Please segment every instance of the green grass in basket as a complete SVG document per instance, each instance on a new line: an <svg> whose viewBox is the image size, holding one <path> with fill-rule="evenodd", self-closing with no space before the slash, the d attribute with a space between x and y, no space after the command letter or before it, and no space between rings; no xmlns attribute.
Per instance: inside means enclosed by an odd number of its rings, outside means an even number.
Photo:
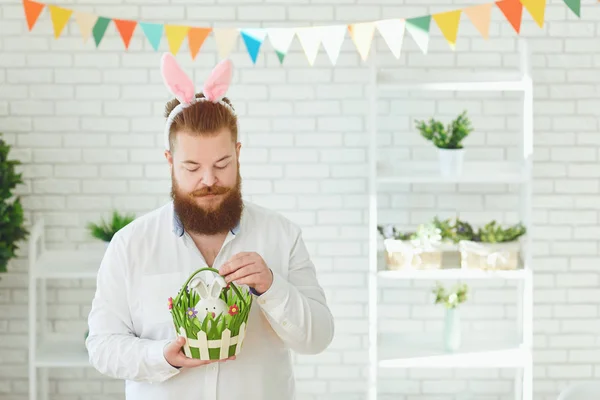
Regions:
<svg viewBox="0 0 600 400"><path fill-rule="evenodd" d="M200 299L199 295L195 291L191 290L179 294L173 301L171 312L175 326L178 332L180 327L184 327L188 338L196 339L198 332L203 331L207 333L207 340L220 340L225 329L229 329L231 333L231 337L239 335L241 324L247 321L252 301L252 296L250 292L238 288L247 306L239 298L233 289L227 288L221 292L220 298L226 302L229 311L231 306L235 305L238 309L238 313L231 315L227 312L213 318L211 313L207 313L203 321L188 315L188 309L194 307ZM215 358L219 358L220 349L209 349L211 359ZM199 354L197 349L191 349L193 358L199 358ZM231 345L229 350L230 356L234 354L235 350L235 345Z"/></svg>

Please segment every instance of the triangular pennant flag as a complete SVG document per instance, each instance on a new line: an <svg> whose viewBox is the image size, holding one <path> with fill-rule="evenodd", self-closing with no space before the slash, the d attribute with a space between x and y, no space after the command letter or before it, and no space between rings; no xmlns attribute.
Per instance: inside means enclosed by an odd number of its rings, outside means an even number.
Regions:
<svg viewBox="0 0 600 400"><path fill-rule="evenodd" d="M212 30L211 28L191 27L188 33L188 43L192 59L193 61L208 36Z"/></svg>
<svg viewBox="0 0 600 400"><path fill-rule="evenodd" d="M581 7L580 0L563 0L568 7L570 8L573 13L579 17L580 17L580 9Z"/></svg>
<svg viewBox="0 0 600 400"><path fill-rule="evenodd" d="M23 0L23 5L29 31L32 30L38 18L45 6L44 4L35 1L29 0Z"/></svg>
<svg viewBox="0 0 600 400"><path fill-rule="evenodd" d="M165 32L169 46L169 50L173 55L177 54L183 42L187 35L190 28L189 26L177 25L165 25Z"/></svg>
<svg viewBox="0 0 600 400"><path fill-rule="evenodd" d="M434 14L433 18L438 26L443 35L450 45L452 49L455 49L457 37L461 14L461 10L456 10Z"/></svg>
<svg viewBox="0 0 600 400"><path fill-rule="evenodd" d="M424 54L426 54L428 50L429 38L429 34L431 18L429 14L428 16L418 17L406 19L406 28L409 32L416 43Z"/></svg>
<svg viewBox="0 0 600 400"><path fill-rule="evenodd" d="M227 58L233 49L236 43L239 34L238 29L234 28L222 28L220 29L214 29L215 40L218 52L220 58Z"/></svg>
<svg viewBox="0 0 600 400"><path fill-rule="evenodd" d="M146 37L155 51L158 50L164 29L164 25L159 23L154 23L140 22L139 24L143 31Z"/></svg>
<svg viewBox="0 0 600 400"><path fill-rule="evenodd" d="M542 28L544 23L545 12L546 4L546 0L521 0L522 5L525 7L536 23Z"/></svg>
<svg viewBox="0 0 600 400"><path fill-rule="evenodd" d="M470 20L475 27L486 40L489 38L489 29L491 21L491 11L494 3L488 3L479 5L468 7L463 10Z"/></svg>
<svg viewBox="0 0 600 400"><path fill-rule="evenodd" d="M518 35L520 32L522 17L522 12L523 6L519 0L502 0L496 2L497 7L501 10L507 20L511 25Z"/></svg>
<svg viewBox="0 0 600 400"><path fill-rule="evenodd" d="M364 62L367 58L371 45L375 28L375 24L372 22L365 22L361 23L350 24L348 28L351 37L362 59Z"/></svg>
<svg viewBox="0 0 600 400"><path fill-rule="evenodd" d="M88 40L92 33L92 30L97 20L97 16L89 13L75 11L74 16L75 20L79 27L84 43Z"/></svg>
<svg viewBox="0 0 600 400"><path fill-rule="evenodd" d="M128 49L130 41L136 26L138 22L130 20L113 19L113 20L127 50Z"/></svg>
<svg viewBox="0 0 600 400"><path fill-rule="evenodd" d="M269 28L267 31L270 42L276 53L280 63L282 63L288 51L295 34L295 30L288 28Z"/></svg>
<svg viewBox="0 0 600 400"><path fill-rule="evenodd" d="M322 44L332 64L335 65L339 56L340 51L344 40L347 29L347 25L334 25L330 26L323 26L320 28L320 32Z"/></svg>
<svg viewBox="0 0 600 400"><path fill-rule="evenodd" d="M249 29L241 29L241 35L252 61L255 65L257 59L260 48L265 39L267 34L266 30L258 28L253 28Z"/></svg>
<svg viewBox="0 0 600 400"><path fill-rule="evenodd" d="M296 29L296 33L310 65L312 66L316 59L321 41L320 28L318 27L302 27Z"/></svg>
<svg viewBox="0 0 600 400"><path fill-rule="evenodd" d="M94 38L96 45L96 47L98 47L102 39L111 20L108 18L102 17L98 17L98 18L92 30Z"/></svg>
<svg viewBox="0 0 600 400"><path fill-rule="evenodd" d="M48 7L49 9L53 26L55 38L58 38L62 32L72 14L72 10L64 8L54 5L49 5Z"/></svg>
<svg viewBox="0 0 600 400"><path fill-rule="evenodd" d="M376 26L380 34L381 34L393 55L398 59L400 56L405 30L405 19L391 19L389 20L381 20L376 22Z"/></svg>

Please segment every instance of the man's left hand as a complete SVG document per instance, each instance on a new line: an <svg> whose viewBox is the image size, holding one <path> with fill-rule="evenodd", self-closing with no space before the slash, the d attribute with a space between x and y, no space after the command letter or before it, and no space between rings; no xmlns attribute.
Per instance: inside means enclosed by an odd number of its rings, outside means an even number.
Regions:
<svg viewBox="0 0 600 400"><path fill-rule="evenodd" d="M234 281L235 284L246 284L260 294L264 293L270 288L273 281L273 276L272 272L267 266L262 257L258 254L254 252L242 252L236 254L223 264L219 271L227 283Z"/></svg>

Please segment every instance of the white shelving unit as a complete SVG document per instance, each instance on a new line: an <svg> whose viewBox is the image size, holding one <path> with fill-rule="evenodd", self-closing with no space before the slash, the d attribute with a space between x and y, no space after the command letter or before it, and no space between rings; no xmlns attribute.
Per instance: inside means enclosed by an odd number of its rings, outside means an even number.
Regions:
<svg viewBox="0 0 600 400"><path fill-rule="evenodd" d="M95 279L104 253L96 249L90 250L47 250L45 242L44 220L41 218L35 222L30 231L29 246L29 394L29 400L48 399L48 372L50 368L74 368L89 367L88 355L84 342L84 331L79 335L66 336L46 333L45 329L47 321L47 284L49 280L62 280Z"/></svg>
<svg viewBox="0 0 600 400"><path fill-rule="evenodd" d="M532 340L533 336L532 325L533 294L532 277L531 234L526 235L524 244L523 269L512 271L482 271L464 270L458 265L454 269L393 271L379 269L381 259L378 248L377 211L378 190L381 185L424 183L502 183L518 185L520 190L520 217L530 233L532 229L532 200L533 106L532 83L530 69L530 56L526 42L519 43L520 63L518 74L494 74L494 79L478 80L476 74L471 74L467 80L454 82L450 81L420 83L412 81L398 82L393 75L403 76L401 67L387 72L377 66L374 46L370 57L369 120L370 137L369 148L369 365L368 400L378 399L378 375L381 368L515 368L515 400L532 400ZM463 175L454 179L443 178L438 172L437 162L406 162L387 169L379 166L377 138L378 99L407 91L491 92L510 91L522 94L523 118L522 133L520 143L520 159L517 163L503 162L465 162ZM505 336L471 335L458 352L445 353L439 335L421 334L416 335L380 334L378 319L378 286L381 281L406 280L484 280L485 278L518 281L518 323L514 334Z"/></svg>

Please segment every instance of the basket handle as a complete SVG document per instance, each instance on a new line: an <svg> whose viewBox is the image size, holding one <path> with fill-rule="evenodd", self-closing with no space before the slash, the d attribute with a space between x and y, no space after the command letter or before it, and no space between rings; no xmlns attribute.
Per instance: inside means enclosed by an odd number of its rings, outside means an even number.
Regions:
<svg viewBox="0 0 600 400"><path fill-rule="evenodd" d="M176 300L177 301L179 300L179 296L182 294L189 283L198 273L205 271L210 271L215 273L218 275L220 275L218 270L208 267L204 267L197 270L192 274L190 275L182 287L180 293L177 295ZM229 284L240 299L244 304L245 307L249 307L247 303L239 291L239 290L233 282L230 282Z"/></svg>

